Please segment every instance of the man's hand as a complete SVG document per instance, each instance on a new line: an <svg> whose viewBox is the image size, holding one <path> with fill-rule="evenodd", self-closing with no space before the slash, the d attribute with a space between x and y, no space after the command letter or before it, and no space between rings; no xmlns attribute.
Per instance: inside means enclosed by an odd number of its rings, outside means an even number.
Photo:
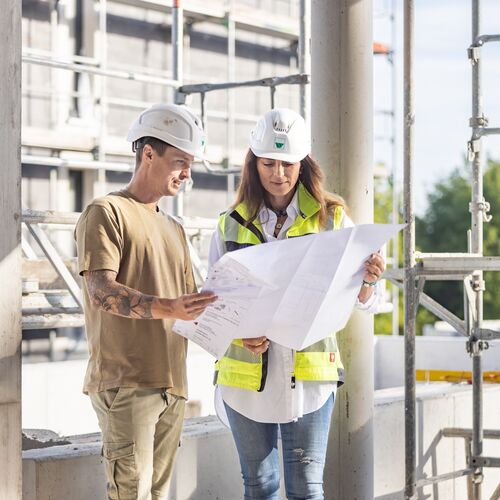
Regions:
<svg viewBox="0 0 500 500"><path fill-rule="evenodd" d="M207 306L213 303L217 300L217 296L211 292L202 292L183 295L175 299L159 299L158 306L153 303L153 314L155 313L157 306L160 313L160 315L162 310L168 312L169 317L184 320L193 320L203 313Z"/></svg>
<svg viewBox="0 0 500 500"><path fill-rule="evenodd" d="M199 316L208 305L216 301L217 297L211 292L203 292L183 295L175 299L162 298L145 294L137 290L132 289L116 281L117 272L105 270L84 272L84 277L93 307L98 307L109 313L120 316L137 319L179 319L192 320Z"/></svg>
<svg viewBox="0 0 500 500"><path fill-rule="evenodd" d="M243 345L254 354L258 355L263 353L267 351L269 346L269 341L266 337L262 336L262 337L242 339Z"/></svg>

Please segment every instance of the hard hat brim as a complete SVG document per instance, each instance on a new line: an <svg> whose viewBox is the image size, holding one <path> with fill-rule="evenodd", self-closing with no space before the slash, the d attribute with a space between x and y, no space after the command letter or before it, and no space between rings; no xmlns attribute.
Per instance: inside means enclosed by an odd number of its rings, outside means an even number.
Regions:
<svg viewBox="0 0 500 500"><path fill-rule="evenodd" d="M299 162L305 158L309 153L304 151L299 154L293 154L281 152L277 152L261 151L254 148L250 147L250 151L251 150L255 156L262 158L267 158L275 160L279 160L291 163L295 163Z"/></svg>

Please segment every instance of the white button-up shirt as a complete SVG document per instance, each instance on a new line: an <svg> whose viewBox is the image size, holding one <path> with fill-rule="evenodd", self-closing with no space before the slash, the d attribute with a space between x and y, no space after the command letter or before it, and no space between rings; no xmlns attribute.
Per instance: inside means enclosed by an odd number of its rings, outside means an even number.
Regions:
<svg viewBox="0 0 500 500"><path fill-rule="evenodd" d="M309 381L296 380L294 388L290 377L294 370L294 361L295 351L291 349L270 341L268 356L267 377L264 390L260 392L247 390L234 387L221 385L217 386L215 393L215 406L218 417L227 425L227 418L223 402L227 403L231 408L254 421L266 423L286 423L296 420L304 415L315 411L322 407L332 392L336 392L337 382ZM299 215L297 192L287 208L287 218L277 237L273 237L277 221L276 213L263 206L258 214L267 242L284 239L289 228ZM215 231L211 241L209 256L209 268L224 254L224 246L218 231ZM372 295L364 305L357 300L356 307L371 313L377 312L380 301L380 287L376 286ZM352 220L344 213L339 227L344 228L354 226Z"/></svg>

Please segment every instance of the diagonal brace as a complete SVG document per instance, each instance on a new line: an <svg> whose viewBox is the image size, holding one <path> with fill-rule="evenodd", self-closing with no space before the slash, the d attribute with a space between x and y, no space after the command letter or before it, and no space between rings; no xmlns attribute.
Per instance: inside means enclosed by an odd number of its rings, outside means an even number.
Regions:
<svg viewBox="0 0 500 500"><path fill-rule="evenodd" d="M469 336L466 332L464 321L444 307L425 293L421 292L419 295L419 303L431 312L454 327L458 333L465 336ZM390 282L403 289L403 284L401 281L390 278L388 278Z"/></svg>
<svg viewBox="0 0 500 500"><path fill-rule="evenodd" d="M83 310L83 304L79 285L78 284L67 268L62 259L44 231L40 228L38 224L25 223L30 232L41 248L54 268L66 285L70 293L71 294L81 310Z"/></svg>

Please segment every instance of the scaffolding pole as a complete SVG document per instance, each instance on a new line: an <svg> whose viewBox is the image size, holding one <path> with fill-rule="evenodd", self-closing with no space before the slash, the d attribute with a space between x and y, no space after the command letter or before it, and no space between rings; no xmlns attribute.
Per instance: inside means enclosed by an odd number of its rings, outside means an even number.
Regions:
<svg viewBox="0 0 500 500"><path fill-rule="evenodd" d="M405 333L404 349L405 359L405 500L412 500L416 499L416 447L415 356L415 340L416 318L418 299L415 288L415 225L413 205L413 162L414 140L414 79L414 0L405 0L404 5L404 168L404 220L406 224L404 231L404 286L405 294L404 299Z"/></svg>
<svg viewBox="0 0 500 500"><path fill-rule="evenodd" d="M392 0L390 17L391 23L391 51L389 61L391 65L391 101L392 113L391 120L392 134L391 143L392 149L391 153L392 173L392 224L399 224L399 209L400 205L399 190L398 161L398 136L397 113L396 113L398 101L397 96L397 76L396 57L397 31L396 24L397 4L397 0ZM393 285L392 290L392 335L399 335L399 288ZM392 268L395 269L399 267L399 246L400 236L398 232L392 239Z"/></svg>
<svg viewBox="0 0 500 500"><path fill-rule="evenodd" d="M300 0L300 21L299 52L299 70L301 74L311 74L311 55L310 51L311 27L311 0ZM306 83L300 83L300 112L306 123L310 128L311 96L311 91L310 86Z"/></svg>
<svg viewBox="0 0 500 500"><path fill-rule="evenodd" d="M236 81L236 27L234 19L234 4L233 0L227 0L227 54L228 58L227 71L227 81ZM235 120L234 116L235 110L235 96L234 92L228 89L226 92L226 110L227 114L226 129L227 168L230 169L232 166L232 154L235 144ZM231 173L227 175L227 205L230 205L234 199L236 175Z"/></svg>
<svg viewBox="0 0 500 500"><path fill-rule="evenodd" d="M481 22L481 0L472 0L472 43L467 52L472 64L472 115L470 122L472 137L468 144L469 157L472 167L471 201L468 208L471 213L471 228L468 234L468 253L434 254L416 254L415 249L414 220L412 192L413 182L414 114L413 75L414 41L414 0L405 0L404 24L404 215L407 225L404 236L405 347L405 499L412 500L417 497L417 488L464 475L468 475L468 497L472 500L482 500L483 467L500 467L500 458L483 456L483 441L485 437L493 438L495 431L483 431L483 387L482 356L483 350L488 348L487 340L500 338L500 332L482 328L483 316L484 270L500 270L500 257L483 257L483 222L491 220L488 214L490 207L483 195L482 137L500 132L499 128L487 128L488 119L483 115L481 81L481 47L485 42L500 41L500 35L480 35ZM468 336L467 349L472 358L472 428L466 438L466 449L467 469L417 480L416 445L415 362L415 329L417 305L419 301L429 309L456 327L457 331ZM464 317L463 321L422 293L425 276L443 279L454 274L464 282ZM419 265L415 263L418 257Z"/></svg>
<svg viewBox="0 0 500 500"><path fill-rule="evenodd" d="M473 140L476 145L472 153L472 184L470 209L471 215L471 225L470 252L481 255L483 251L483 220L486 214L487 205L483 196L483 180L481 146L482 138L476 135L478 129L486 125L481 102L481 57L472 60L472 116L470 122L473 129ZM474 333L482 327L484 282L482 270L472 274L472 287L475 293L475 302L470 305L475 312L472 316L472 333L467 347L472 357L472 397L473 401L472 430L472 455L474 460L482 455L483 447L482 360L483 341L477 338ZM472 0L472 44L480 36L481 15L481 0ZM473 500L482 500L482 480L483 474L482 467L476 465L472 482L472 490Z"/></svg>
<svg viewBox="0 0 500 500"><path fill-rule="evenodd" d="M172 57L172 65L173 79L179 82L179 85L182 85L183 75L183 40L184 24L182 0L173 0L172 7L172 22L171 35ZM172 201L172 211L174 216L183 217L184 193L184 184ZM177 104L184 103L177 88L173 88L173 102Z"/></svg>
<svg viewBox="0 0 500 500"><path fill-rule="evenodd" d="M99 133L98 156L98 160L102 165L106 160L106 152L104 146L107 133L107 115L108 111L107 102L107 80L102 74L99 78ZM99 55L100 67L105 72L107 68L107 0L100 0L99 5ZM95 173L94 186L94 198L106 195L106 168L98 168Z"/></svg>
<svg viewBox="0 0 500 500"><path fill-rule="evenodd" d="M5 0L2 4L2 14L0 18L0 66L2 70L0 74L0 147L3 157L3 166L0 170L0 274L2 278L2 285L0 289L0 420L1 424L0 437L0 498L16 500L21 498L22 463L21 458L21 258L21 167L20 159L21 125L21 4L18 0Z"/></svg>

